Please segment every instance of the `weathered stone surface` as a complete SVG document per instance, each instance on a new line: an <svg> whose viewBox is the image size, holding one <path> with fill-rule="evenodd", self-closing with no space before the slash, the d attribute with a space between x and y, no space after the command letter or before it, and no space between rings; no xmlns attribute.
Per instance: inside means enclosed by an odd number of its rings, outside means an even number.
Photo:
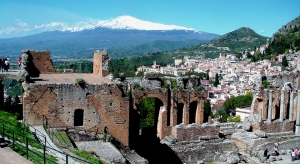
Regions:
<svg viewBox="0 0 300 164"><path fill-rule="evenodd" d="M242 126L244 130L250 131L252 127L251 124L252 126L252 121L247 118L243 121L243 125Z"/></svg>
<svg viewBox="0 0 300 164"><path fill-rule="evenodd" d="M257 130L253 133L255 133L255 135L261 138L266 138L267 137L266 132L265 132L261 130Z"/></svg>
<svg viewBox="0 0 300 164"><path fill-rule="evenodd" d="M281 161L282 159L282 157L281 156L277 156L276 159L276 161Z"/></svg>
<svg viewBox="0 0 300 164"><path fill-rule="evenodd" d="M227 158L226 162L230 164L234 164L239 163L240 159L237 153L238 152L229 152L226 154Z"/></svg>
<svg viewBox="0 0 300 164"><path fill-rule="evenodd" d="M223 161L221 162L226 162L227 158L225 154L223 153L219 153L218 160Z"/></svg>

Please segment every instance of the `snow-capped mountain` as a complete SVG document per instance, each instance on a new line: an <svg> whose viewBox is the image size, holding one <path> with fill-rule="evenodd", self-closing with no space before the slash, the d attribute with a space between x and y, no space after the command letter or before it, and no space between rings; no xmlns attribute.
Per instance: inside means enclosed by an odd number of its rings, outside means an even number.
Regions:
<svg viewBox="0 0 300 164"><path fill-rule="evenodd" d="M124 16L120 16L108 21L102 21L98 23L95 27L104 27L114 29L125 29L144 30L182 30L195 31L195 32L197 31L191 28L184 27L173 25L168 25L146 21L135 18L131 16L126 15Z"/></svg>
<svg viewBox="0 0 300 164"><path fill-rule="evenodd" d="M143 44L150 44L156 41L159 41L160 45L155 44L157 47L150 46L152 50L147 52L171 50L166 47L172 47L172 49L181 48L182 45L191 46L191 44L185 44L188 43L195 43L195 39L199 44L199 41L204 42L218 37L219 35L210 33L197 31L193 29L174 25L167 25L140 20L130 16L122 16L109 20L94 22L88 22L80 23L72 27L67 24L63 24L55 23L51 25L52 28L40 33L22 37L9 38L5 39L0 39L0 54L6 54L10 56L14 54L19 54L24 49L28 49L43 50L47 49L51 51L51 56L54 56L58 58L62 56L76 58L86 55L91 55L94 50L106 49L113 55L113 49L125 49L129 47L136 46ZM133 52L126 50L126 55L132 55ZM139 51L145 53L146 48L140 48ZM165 46L174 44L175 46ZM117 53L114 55L120 57ZM47 27L49 26L45 25L43 26Z"/></svg>

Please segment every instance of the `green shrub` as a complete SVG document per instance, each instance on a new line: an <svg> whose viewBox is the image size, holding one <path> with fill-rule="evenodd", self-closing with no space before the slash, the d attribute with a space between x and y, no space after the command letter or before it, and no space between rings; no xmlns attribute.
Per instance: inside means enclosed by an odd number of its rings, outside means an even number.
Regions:
<svg viewBox="0 0 300 164"><path fill-rule="evenodd" d="M139 85L141 84L135 83L134 82L133 89L138 89L138 90L142 89L142 86Z"/></svg>
<svg viewBox="0 0 300 164"><path fill-rule="evenodd" d="M241 122L241 120L240 116L229 116L228 118L229 122Z"/></svg>
<svg viewBox="0 0 300 164"><path fill-rule="evenodd" d="M80 78L76 78L76 83L80 85L82 88L84 86L86 82L85 81L84 79Z"/></svg>

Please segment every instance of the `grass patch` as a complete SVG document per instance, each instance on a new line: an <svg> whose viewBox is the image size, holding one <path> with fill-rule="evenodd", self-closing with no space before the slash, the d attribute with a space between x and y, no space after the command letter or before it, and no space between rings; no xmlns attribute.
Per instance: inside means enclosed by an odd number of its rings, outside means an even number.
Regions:
<svg viewBox="0 0 300 164"><path fill-rule="evenodd" d="M41 149L44 147L39 143L37 142L34 136L26 125L21 123L17 120L17 116L12 114L8 112L2 111L0 109L0 133L2 134L4 130L7 137L12 139L13 138L17 141L22 142L20 143L25 143L27 137L30 145L39 149Z"/></svg>
<svg viewBox="0 0 300 164"><path fill-rule="evenodd" d="M91 153L87 151L83 150L82 150L75 149L71 150L71 152L82 158L83 158L94 164L103 164L103 163L100 159L96 157L94 153Z"/></svg>
<svg viewBox="0 0 300 164"><path fill-rule="evenodd" d="M39 164L44 163L43 153L39 152L35 150L29 150L28 153L28 160L32 161L35 164ZM8 145L16 152L22 156L26 158L27 158L26 152L26 148L23 146L19 144L15 144L15 146L14 147L12 143ZM46 163L49 164L56 164L58 160L54 157L47 154L46 155Z"/></svg>
<svg viewBox="0 0 300 164"><path fill-rule="evenodd" d="M241 122L241 120L240 116L229 116L228 118L229 122Z"/></svg>
<svg viewBox="0 0 300 164"><path fill-rule="evenodd" d="M50 132L49 134L51 137L52 133L55 133L52 135L55 135L55 137L51 139L55 141L55 143L64 147L72 147L72 144L70 140L69 139L68 134L67 136L66 132L54 129L49 129L48 133L49 132Z"/></svg>

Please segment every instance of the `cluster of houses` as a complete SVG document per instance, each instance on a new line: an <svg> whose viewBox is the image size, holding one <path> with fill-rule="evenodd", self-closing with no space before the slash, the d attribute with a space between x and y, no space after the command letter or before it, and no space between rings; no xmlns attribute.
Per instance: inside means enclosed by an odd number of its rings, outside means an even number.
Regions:
<svg viewBox="0 0 300 164"><path fill-rule="evenodd" d="M268 76L277 75L281 73L290 69L299 69L300 65L300 51L294 53L288 54L282 54L277 56L276 61L267 60L267 59L261 61L255 62L250 62L249 60L239 61L234 54L224 55L220 54L219 58L211 59L197 59L186 56L182 59L175 59L174 66L170 66L162 67L155 62L151 67L142 66L137 68L137 72L157 73L166 74L177 76L183 75L189 71L208 73L210 80L201 80L201 85L205 87L208 92L208 97L210 101L213 106L217 106L222 104L229 98L241 95L245 95L245 93L249 91L253 91L257 85L261 85L261 78L264 76ZM216 74L218 74L220 84L216 87L211 83L214 79ZM281 63L284 55L287 58L289 65L287 68L283 67Z"/></svg>

